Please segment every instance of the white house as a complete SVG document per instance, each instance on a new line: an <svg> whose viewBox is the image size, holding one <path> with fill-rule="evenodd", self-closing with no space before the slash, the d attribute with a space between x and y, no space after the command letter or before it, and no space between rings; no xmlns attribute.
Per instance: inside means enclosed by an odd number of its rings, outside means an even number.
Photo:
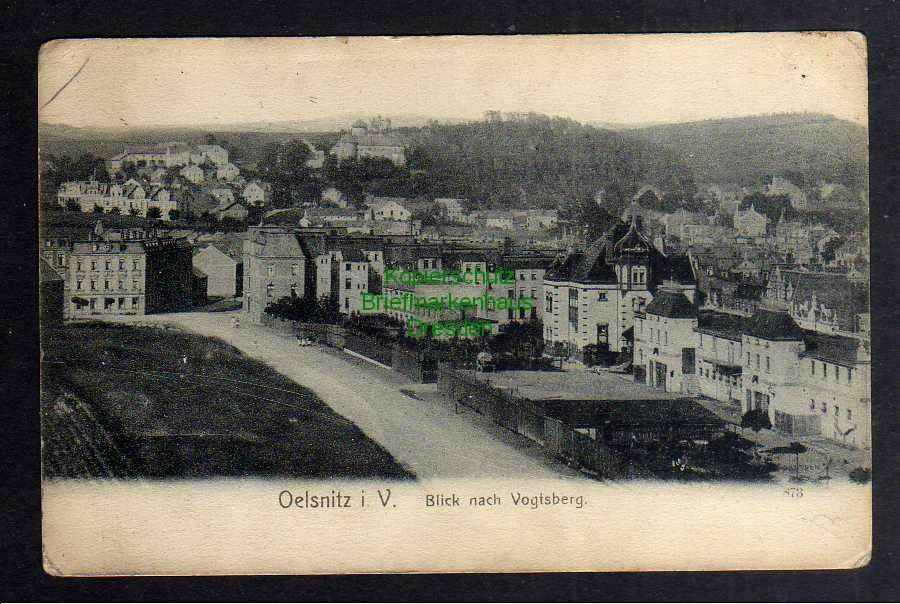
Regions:
<svg viewBox="0 0 900 604"><path fill-rule="evenodd" d="M216 177L221 180L228 181L236 180L240 176L240 171L233 163L226 163L219 166L216 171Z"/></svg>
<svg viewBox="0 0 900 604"><path fill-rule="evenodd" d="M192 164L185 167L179 172L181 176L193 184L198 185L203 183L205 177L203 169L196 165Z"/></svg>
<svg viewBox="0 0 900 604"><path fill-rule="evenodd" d="M411 212L405 207L404 203L407 199L398 197L371 197L367 203L368 209L367 214L367 218L371 220L380 221L388 220L393 221L408 221L411 217Z"/></svg>
<svg viewBox="0 0 900 604"><path fill-rule="evenodd" d="M266 203L266 187L258 181L254 180L247 184L243 190L242 195L245 202L251 205L258 206L264 206Z"/></svg>
<svg viewBox="0 0 900 604"><path fill-rule="evenodd" d="M496 210L486 210L478 213L478 217L483 223L485 227L490 229L492 228L504 230L513 230L514 224L512 213Z"/></svg>
<svg viewBox="0 0 900 604"><path fill-rule="evenodd" d="M769 219L764 215L756 211L751 203L751 207L745 211L738 210L734 215L733 220L734 228L739 236L753 238L758 238L765 237Z"/></svg>

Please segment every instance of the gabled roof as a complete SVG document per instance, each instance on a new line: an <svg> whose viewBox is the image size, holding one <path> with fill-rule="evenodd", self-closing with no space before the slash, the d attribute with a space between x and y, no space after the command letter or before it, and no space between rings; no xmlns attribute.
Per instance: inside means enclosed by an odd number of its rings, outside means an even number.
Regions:
<svg viewBox="0 0 900 604"><path fill-rule="evenodd" d="M701 311L698 315L698 320L697 331L735 341L740 341L743 334L748 331L748 318L742 316L726 313L707 311Z"/></svg>
<svg viewBox="0 0 900 604"><path fill-rule="evenodd" d="M44 283L46 282L63 281L63 276L58 273L43 257L39 257L39 282Z"/></svg>
<svg viewBox="0 0 900 604"><path fill-rule="evenodd" d="M690 319L697 318L697 310L691 302L680 292L675 292L664 290L659 290L651 302L646 308L646 313L665 317L669 318L682 319L686 318Z"/></svg>
<svg viewBox="0 0 900 604"><path fill-rule="evenodd" d="M771 341L802 341L804 337L803 331L787 312L759 308L749 320L747 326L747 334L759 338Z"/></svg>
<svg viewBox="0 0 900 604"><path fill-rule="evenodd" d="M806 351L800 356L813 358L840 365L851 366L857 362L857 352L859 345L859 341L853 338L844 336L827 335L808 331L805 335Z"/></svg>

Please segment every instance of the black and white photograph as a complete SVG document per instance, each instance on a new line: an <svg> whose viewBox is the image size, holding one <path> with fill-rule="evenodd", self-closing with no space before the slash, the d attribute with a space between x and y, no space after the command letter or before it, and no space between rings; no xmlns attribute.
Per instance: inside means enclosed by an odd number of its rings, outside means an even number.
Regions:
<svg viewBox="0 0 900 604"><path fill-rule="evenodd" d="M52 575L655 570L852 569L866 564L871 552L872 441L867 39L855 32L768 33L312 38L82 39L44 43L39 57L39 256L44 569Z"/></svg>

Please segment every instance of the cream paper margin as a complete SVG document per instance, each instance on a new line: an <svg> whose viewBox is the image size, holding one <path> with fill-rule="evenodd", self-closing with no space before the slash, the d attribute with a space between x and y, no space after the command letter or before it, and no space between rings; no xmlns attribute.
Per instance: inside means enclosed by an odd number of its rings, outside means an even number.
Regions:
<svg viewBox="0 0 900 604"><path fill-rule="evenodd" d="M55 481L44 484L43 503L44 570L54 575L180 575L464 572L826 569L859 567L869 562L871 546L871 487L846 483L826 486L803 485L800 497L790 484L753 486L740 484L686 485L657 482L600 483L573 479L557 481L431 481L426 483L316 482L238 480L95 483L84 481ZM285 488L296 494L338 491L351 494L356 507L360 490L365 490L367 506L342 509L283 509L278 496ZM583 495L585 507L557 506L523 509L512 505L510 490L531 494ZM426 508L426 494L459 494L460 508ZM467 497L493 494L501 496L501 506L469 507ZM392 489L389 507L381 507L375 489Z"/></svg>
<svg viewBox="0 0 900 604"><path fill-rule="evenodd" d="M54 575L324 574L328 573L796 569L853 568L867 564L872 549L871 486L836 482L826 485L681 484L658 482L601 483L588 480L444 480L413 483L218 479L203 481L50 481L43 484L42 517L45 570ZM185 53L222 53L223 57L265 50L268 57L297 58L295 39L198 40L77 40L48 42L40 56L39 95L43 104L96 47L113 44L117 52L140 54L162 45L183 61ZM715 34L736 39L766 38L772 53L788 54L817 37L824 44L838 38L857 56L850 60L830 50L822 55L825 71L840 69L850 113L866 115L865 40L859 33ZM459 55L489 55L501 38L453 37L388 39L377 38L304 40L300 59L310 60L341 47L340 58L349 61L371 52L435 52L435 45L447 41ZM652 55L663 56L698 34L648 36L519 36L502 38L534 61L555 61L611 39L653 39ZM367 508L319 510L281 509L277 495L286 488L294 492L367 491ZM549 506L535 510L513 507L509 492L582 495L588 501L582 509ZM118 108L141 101L141 90L126 87L96 96L106 104L95 109L113 119ZM460 495L460 508L428 508L423 501L426 494ZM466 505L468 496L500 494L502 506L479 508ZM391 488L394 507L380 508L375 491ZM754 69L749 60L733 69ZM66 121L66 106L54 118ZM70 112L85 112L80 103ZM226 66L219 77L230 75Z"/></svg>

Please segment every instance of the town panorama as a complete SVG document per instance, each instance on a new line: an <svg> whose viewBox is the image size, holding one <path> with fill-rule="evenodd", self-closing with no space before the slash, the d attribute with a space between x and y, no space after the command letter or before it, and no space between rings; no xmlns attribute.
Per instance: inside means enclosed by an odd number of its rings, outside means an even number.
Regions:
<svg viewBox="0 0 900 604"><path fill-rule="evenodd" d="M157 128L119 137L46 124L41 127L40 281L43 360L42 410L44 475L71 478L262 476L397 478L456 476L579 476L589 479L732 480L868 480L871 464L868 191L864 127L826 115L793 113L615 129L534 113L488 111L480 119L393 124L391 116L366 116L326 129L299 132ZM476 447L485 456L441 454ZM434 409L454 409L449 420Z"/></svg>

